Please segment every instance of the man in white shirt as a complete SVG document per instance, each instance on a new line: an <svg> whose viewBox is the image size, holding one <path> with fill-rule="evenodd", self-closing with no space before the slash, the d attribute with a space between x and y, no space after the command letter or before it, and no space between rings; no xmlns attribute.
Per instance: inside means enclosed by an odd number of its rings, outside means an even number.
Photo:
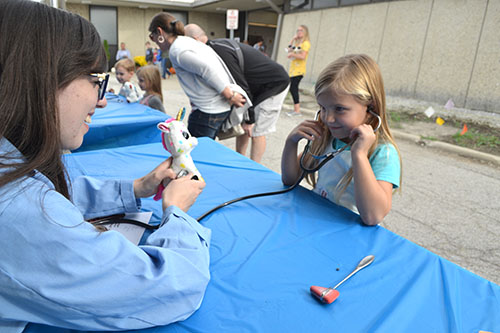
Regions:
<svg viewBox="0 0 500 333"><path fill-rule="evenodd" d="M129 50L126 49L126 46L124 42L123 41L120 45L120 50L117 51L116 56L116 61L120 60L124 58L130 58L131 60L131 55Z"/></svg>

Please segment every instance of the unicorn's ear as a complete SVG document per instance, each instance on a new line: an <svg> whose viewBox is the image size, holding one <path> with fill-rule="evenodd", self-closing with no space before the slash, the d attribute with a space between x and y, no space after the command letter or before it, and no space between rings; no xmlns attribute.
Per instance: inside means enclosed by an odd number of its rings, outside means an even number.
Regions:
<svg viewBox="0 0 500 333"><path fill-rule="evenodd" d="M170 130L166 123L162 122L163 123L159 123L157 126L158 129L162 131L169 132Z"/></svg>

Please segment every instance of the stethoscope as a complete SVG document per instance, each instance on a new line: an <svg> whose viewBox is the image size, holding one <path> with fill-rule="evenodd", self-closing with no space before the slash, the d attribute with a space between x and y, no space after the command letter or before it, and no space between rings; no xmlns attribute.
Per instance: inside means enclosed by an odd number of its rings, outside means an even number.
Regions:
<svg viewBox="0 0 500 333"><path fill-rule="evenodd" d="M299 162L301 169L306 173L313 173L317 171L322 167L329 161L352 145L355 139L354 139L342 147L332 152L319 156L309 153L310 146L313 140L309 140L304 148L304 150ZM311 155L314 159L318 160L322 160L317 166L313 168L309 168L304 165L303 160L307 154ZM374 133L378 131L381 125L382 121L380 116L374 112L368 106L367 112L378 118L378 123L375 129L374 128ZM315 116L314 121L318 121L321 110L318 110Z"/></svg>
<svg viewBox="0 0 500 333"><path fill-rule="evenodd" d="M300 168L302 169L302 173L295 183L289 187L282 190L277 191L254 194L237 198L223 203L213 208L196 219L199 223L207 216L219 209L234 203L253 198L282 194L291 191L300 184L306 174L316 172L329 161L352 145L355 139L342 147L332 152L320 156L314 155L309 152L310 146L312 141L308 140L301 157L299 161ZM114 216L112 217L108 217L90 222L95 226L100 226L123 223L139 226L151 230L157 230L161 225L150 225L146 223L128 219L124 219L119 217ZM315 160L321 160L318 165L312 168L309 168L304 165L303 161L306 154L310 154ZM373 132L378 132L382 122L381 117L371 110L369 107L366 111L378 118L378 123ZM321 110L317 110L314 121L318 121Z"/></svg>

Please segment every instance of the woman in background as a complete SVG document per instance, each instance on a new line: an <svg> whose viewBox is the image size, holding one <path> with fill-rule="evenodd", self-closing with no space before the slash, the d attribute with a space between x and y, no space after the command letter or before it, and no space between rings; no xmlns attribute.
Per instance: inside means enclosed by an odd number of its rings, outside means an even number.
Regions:
<svg viewBox="0 0 500 333"><path fill-rule="evenodd" d="M306 63L311 45L310 45L308 28L304 25L300 25L297 29L296 33L288 46L288 58L292 60L289 71L290 81L290 92L291 92L294 104L294 111L287 113L289 116L300 115L299 84L306 72Z"/></svg>

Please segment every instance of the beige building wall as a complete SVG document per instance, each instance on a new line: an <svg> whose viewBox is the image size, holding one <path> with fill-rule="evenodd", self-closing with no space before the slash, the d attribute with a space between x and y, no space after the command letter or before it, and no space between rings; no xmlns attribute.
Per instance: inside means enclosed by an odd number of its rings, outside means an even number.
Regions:
<svg viewBox="0 0 500 333"><path fill-rule="evenodd" d="M466 107L487 110L500 110L500 10L500 1L496 0L489 0L485 12L485 16L483 25L481 29L480 37L473 66L472 75L466 97Z"/></svg>
<svg viewBox="0 0 500 333"><path fill-rule="evenodd" d="M70 12L75 13L83 17L88 20L90 20L89 14L90 14L89 6L84 4L66 3L66 10Z"/></svg>
<svg viewBox="0 0 500 333"><path fill-rule="evenodd" d="M433 0L422 0L418 1L401 1L395 2L388 7L387 16L385 23L385 30L378 59L377 59L383 73L387 93L405 97L414 97L415 89L421 62L420 62L425 42L427 29L431 11ZM406 15L411 12L414 15ZM405 16L406 20L400 19Z"/></svg>
<svg viewBox="0 0 500 333"><path fill-rule="evenodd" d="M433 5L423 54L415 91L415 98L428 99L444 103L451 97L456 105L464 107L468 86L470 81L484 15L487 0L463 1L434 1Z"/></svg>
<svg viewBox="0 0 500 333"><path fill-rule="evenodd" d="M153 8L143 9L135 7L118 6L117 9L117 16L118 46L121 42L125 42L127 48L131 53L132 57L145 55L145 44L149 39L149 25L153 17L163 9L159 8ZM188 19L189 23L195 23L199 25L206 31L210 38L224 38L226 33L225 26L225 14L218 14L192 11L188 13ZM89 16L90 10L89 5L84 5L71 3L67 3L66 10L76 13L89 20ZM113 57L116 55L110 55Z"/></svg>
<svg viewBox="0 0 500 333"><path fill-rule="evenodd" d="M226 36L225 22L226 22L225 14L217 14L211 13L190 11L188 15L188 22L193 23L198 25L206 32L209 39L221 38L225 38Z"/></svg>
<svg viewBox="0 0 500 333"><path fill-rule="evenodd" d="M288 68L289 62L284 51L299 24L308 25L312 47L309 54L306 74L301 84L305 88L311 88L320 72L328 63L343 55L353 53L366 53L378 61L383 74L387 94L425 100L445 104L448 99L452 98L456 106L490 111L500 113L500 6L500 0L407 0L352 6L289 14L284 17L277 57L277 61Z"/></svg>

